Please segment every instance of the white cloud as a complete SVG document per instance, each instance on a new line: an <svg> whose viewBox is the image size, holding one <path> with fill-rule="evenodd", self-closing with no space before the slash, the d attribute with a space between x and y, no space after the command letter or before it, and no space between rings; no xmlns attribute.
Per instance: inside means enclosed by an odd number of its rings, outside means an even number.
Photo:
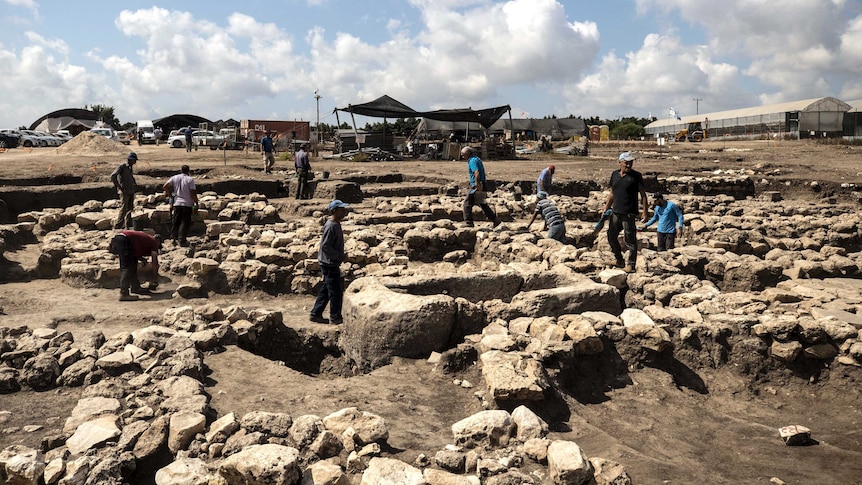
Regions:
<svg viewBox="0 0 862 485"><path fill-rule="evenodd" d="M741 66L743 73L755 79L770 91L759 94L759 102L769 103L836 95L841 88L841 77L851 72L861 75L862 41L858 20L847 24L846 17L849 7L845 0L788 0L779 3L756 0L729 0L722 2L703 2L696 0L636 0L641 12L652 10L675 13L693 25L701 27L708 40L708 50L714 58L728 57Z"/></svg>
<svg viewBox="0 0 862 485"><path fill-rule="evenodd" d="M712 61L706 46L685 46L679 37L649 34L638 51L626 53L622 58L612 51L603 58L595 72L577 83L569 84L565 90L567 100L566 112L586 116L596 115L611 118L622 116L647 116L650 111L655 115L666 112L669 106L674 106L683 114L694 114L696 106L692 98L702 98L701 113L710 106L725 106L729 103L739 103L739 72L733 65Z"/></svg>

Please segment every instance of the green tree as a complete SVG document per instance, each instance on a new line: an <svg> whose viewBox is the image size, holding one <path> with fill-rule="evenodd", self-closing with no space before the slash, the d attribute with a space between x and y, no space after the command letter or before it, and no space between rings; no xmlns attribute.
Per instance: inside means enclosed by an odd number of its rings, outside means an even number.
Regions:
<svg viewBox="0 0 862 485"><path fill-rule="evenodd" d="M645 135L644 127L634 122L617 122L610 130L609 134L612 139L620 139L639 138Z"/></svg>
<svg viewBox="0 0 862 485"><path fill-rule="evenodd" d="M114 107L98 104L93 104L88 107L85 105L84 109L89 109L98 115L99 120L115 128L119 127L121 124L114 112Z"/></svg>

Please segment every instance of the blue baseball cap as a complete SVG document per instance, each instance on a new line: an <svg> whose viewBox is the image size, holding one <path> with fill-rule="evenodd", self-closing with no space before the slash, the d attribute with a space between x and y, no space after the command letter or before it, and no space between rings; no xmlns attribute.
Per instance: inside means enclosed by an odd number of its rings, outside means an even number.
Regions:
<svg viewBox="0 0 862 485"><path fill-rule="evenodd" d="M138 157L135 152L130 152L127 157L127 160L133 160L137 161L138 159Z"/></svg>
<svg viewBox="0 0 862 485"><path fill-rule="evenodd" d="M340 200L337 199L330 202L329 207L329 211L333 211L338 208L349 208L349 204L344 203Z"/></svg>

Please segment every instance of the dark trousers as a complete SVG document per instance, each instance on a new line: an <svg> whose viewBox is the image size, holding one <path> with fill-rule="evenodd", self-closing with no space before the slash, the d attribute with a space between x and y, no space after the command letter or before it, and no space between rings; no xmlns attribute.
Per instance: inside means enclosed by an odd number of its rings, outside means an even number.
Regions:
<svg viewBox="0 0 862 485"><path fill-rule="evenodd" d="M305 198L305 192L307 188L308 174L308 169L296 168L297 180L297 190L296 199L300 199Z"/></svg>
<svg viewBox="0 0 862 485"><path fill-rule="evenodd" d="M186 242L191 224L192 214L192 207L182 206L173 206L173 218L172 223L171 238L177 240L181 243Z"/></svg>
<svg viewBox="0 0 862 485"><path fill-rule="evenodd" d="M612 251L617 261L623 261L622 250L619 241L619 235L621 229L624 233L624 239L629 252L627 263L634 268L637 258L636 215L632 214L613 213L611 217L607 233L608 241Z"/></svg>
<svg viewBox="0 0 862 485"><path fill-rule="evenodd" d="M192 150L192 148L193 142L191 138L187 138L185 139L186 143L186 152L191 152Z"/></svg>
<svg viewBox="0 0 862 485"><path fill-rule="evenodd" d="M548 238L556 240L564 244L566 243L566 229L564 223L559 223L549 227L547 235Z"/></svg>
<svg viewBox="0 0 862 485"><path fill-rule="evenodd" d="M463 216L465 222L472 222L473 220L472 209L475 204L475 194L471 191L466 198L463 205ZM486 202L482 202L481 204L478 204L484 213L488 221L496 221L496 215Z"/></svg>
<svg viewBox="0 0 862 485"><path fill-rule="evenodd" d="M657 233L657 251L663 251L673 249L675 248L675 240L676 232L670 233Z"/></svg>
<svg viewBox="0 0 862 485"><path fill-rule="evenodd" d="M134 193L130 194L122 193L120 197L121 206L120 207L120 211L114 226L115 229L123 229L132 228L132 222L131 213L134 207Z"/></svg>
<svg viewBox="0 0 862 485"><path fill-rule="evenodd" d="M323 276L323 281L322 286L313 307L311 311L311 315L321 316L328 302L330 306L329 316L330 320L337 320L342 318L343 286L339 265L320 265Z"/></svg>
<svg viewBox="0 0 862 485"><path fill-rule="evenodd" d="M138 263L138 259L134 256L132 244L125 236L118 234L114 238L111 244L118 257L121 271L120 278L120 287L121 293L128 294L130 289L139 290L141 287L137 272Z"/></svg>

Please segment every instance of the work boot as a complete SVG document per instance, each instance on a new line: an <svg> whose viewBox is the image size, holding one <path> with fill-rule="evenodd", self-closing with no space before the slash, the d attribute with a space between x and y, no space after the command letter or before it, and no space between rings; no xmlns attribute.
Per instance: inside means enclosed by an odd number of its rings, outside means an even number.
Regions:
<svg viewBox="0 0 862 485"><path fill-rule="evenodd" d="M119 301L136 301L140 298L134 295L132 295L127 291L121 291L120 294Z"/></svg>
<svg viewBox="0 0 862 485"><path fill-rule="evenodd" d="M622 268L627 265L626 264L622 259L615 260L614 267L618 268Z"/></svg>
<svg viewBox="0 0 862 485"><path fill-rule="evenodd" d="M474 223L471 219L471 221L465 221L465 227L474 227Z"/></svg>
<svg viewBox="0 0 862 485"><path fill-rule="evenodd" d="M329 323L334 325L338 325L343 323L343 318L339 317L332 317L329 319Z"/></svg>
<svg viewBox="0 0 862 485"><path fill-rule="evenodd" d="M318 323L329 323L329 320L328 320L321 315L310 314L309 319L311 322Z"/></svg>
<svg viewBox="0 0 862 485"><path fill-rule="evenodd" d="M152 295L151 291L148 288L140 287L139 288L135 288L130 290L130 292L139 295Z"/></svg>

